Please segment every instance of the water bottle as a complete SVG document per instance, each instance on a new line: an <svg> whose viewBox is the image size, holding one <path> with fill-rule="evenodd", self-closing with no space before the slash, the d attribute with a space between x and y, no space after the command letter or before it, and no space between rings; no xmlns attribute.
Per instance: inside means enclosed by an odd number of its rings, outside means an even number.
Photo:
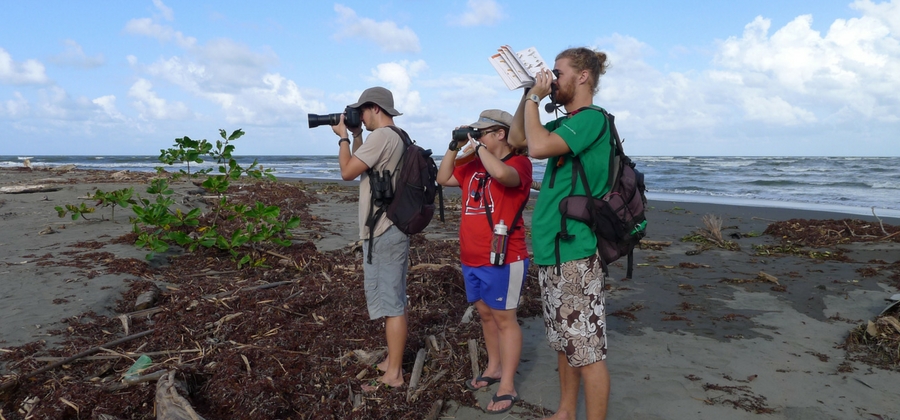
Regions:
<svg viewBox="0 0 900 420"><path fill-rule="evenodd" d="M499 223L494 226L493 234L491 244L491 251L490 260L493 265L503 265L505 260L505 254L507 246L508 236L508 229L503 220L501 219Z"/></svg>

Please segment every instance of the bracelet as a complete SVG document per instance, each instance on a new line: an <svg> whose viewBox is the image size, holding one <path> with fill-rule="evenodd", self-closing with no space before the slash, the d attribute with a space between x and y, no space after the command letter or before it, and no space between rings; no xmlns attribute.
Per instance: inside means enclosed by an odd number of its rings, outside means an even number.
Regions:
<svg viewBox="0 0 900 420"><path fill-rule="evenodd" d="M350 140L347 138L341 138L339 141L339 147L341 144L342 143L346 141L349 145L350 144Z"/></svg>
<svg viewBox="0 0 900 420"><path fill-rule="evenodd" d="M483 148L487 147L483 144L484 143L478 142L475 148L474 153L476 155L478 155L479 149L479 148Z"/></svg>

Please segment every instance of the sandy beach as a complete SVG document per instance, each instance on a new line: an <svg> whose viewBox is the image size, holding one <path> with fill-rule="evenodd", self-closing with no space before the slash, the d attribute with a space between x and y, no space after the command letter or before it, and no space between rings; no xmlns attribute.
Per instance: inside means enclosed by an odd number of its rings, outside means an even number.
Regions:
<svg viewBox="0 0 900 420"><path fill-rule="evenodd" d="M900 365L868 360L844 346L850 332L880 315L900 286L900 219L776 208L656 201L649 202L647 244L637 251L633 279L624 279L623 261L614 264L608 299L609 347L608 363L612 384L608 419L898 419L900 415L896 384L900 382ZM110 191L131 186L142 191L150 174L14 168L0 170L0 187L42 186L34 192L0 194L0 373L7 382L58 359L128 335L117 317L129 312L138 284L154 283L163 290L162 316L143 321L134 318L130 333L179 321L191 332L189 302L204 298L250 284L195 285L182 278L176 284L165 270L176 248L147 262L146 252L121 239L131 232L130 210L103 208L77 221L58 217L55 206L79 203L96 190ZM141 348L141 340L123 344L116 352L134 356L143 351L198 347L224 353L223 343L257 339L253 352L239 345L241 359L234 355L235 370L264 383L273 381L274 372L261 373L254 355L266 354L279 344L257 338L293 327L290 313L306 320L302 327L324 332L306 321L333 315L341 303L320 296L318 312L285 298L309 281L300 266L316 264L309 254L332 263L316 267L315 278L359 280L358 264L355 190L352 183L287 180L288 184L299 185L317 199L303 207L305 222L295 232L295 242L313 243L302 257L275 251L295 266L283 265L267 281L294 281L290 292L267 289L234 301L208 301L220 321L228 315L271 304L285 320L277 326L254 325L256 336L237 337L237 330L201 336L156 337ZM506 416L490 416L483 412L492 392L465 392L461 382L471 375L463 334L481 334L474 326L457 326L468 304L462 299L444 304L446 346L434 351L458 363L454 369L426 360L422 394L396 418L428 418L434 406L442 407L441 418L472 419L493 418L532 419L553 413L559 398L555 356L547 346L542 323L529 300L530 316L523 317L524 349L516 380L520 401ZM76 363L32 378L0 397L0 416L6 419L24 418L26 399L37 397L36 418L96 418L103 413L123 418L153 418L153 387L141 386L138 409L104 413L96 395L79 400L64 390L94 389L119 379L132 360L124 358L104 373L87 373L104 359ZM348 418L373 418L395 400L391 394L358 397L358 383L374 376L336 354L327 354L345 373L329 392L299 403L295 394L282 394L290 410L270 418L336 418L343 406L355 406ZM433 258L415 255L423 288L411 288L411 301L427 307L431 288L454 275L452 259L442 254ZM453 248L458 226L458 190L446 192L447 223L435 222L425 231L421 253ZM174 184L178 209L207 208L203 191L188 181ZM419 344L442 332L425 324L412 331L405 361L408 383ZM699 240L698 233L710 215L720 219L724 247ZM280 358L279 384L308 383L311 371L295 370ZM207 418L217 418L212 396L189 397ZM160 365L189 367L201 376L210 365L170 359ZM77 340L79 325L98 324L92 339ZM299 367L309 349L291 348ZM831 241L812 244L812 232ZM242 404L253 404L254 395L244 395ZM765 234L772 225L783 229Z"/></svg>

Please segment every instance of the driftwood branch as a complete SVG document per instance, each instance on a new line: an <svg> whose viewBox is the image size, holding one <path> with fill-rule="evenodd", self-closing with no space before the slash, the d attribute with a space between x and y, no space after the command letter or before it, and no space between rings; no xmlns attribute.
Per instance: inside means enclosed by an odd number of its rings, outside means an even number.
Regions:
<svg viewBox="0 0 900 420"><path fill-rule="evenodd" d="M163 369L152 373L131 378L126 378L121 382L113 383L105 387L104 389L111 392L121 390L133 385L147 382L156 381L168 374L168 370Z"/></svg>
<svg viewBox="0 0 900 420"><path fill-rule="evenodd" d="M469 339L468 342L469 355L470 357L472 372L472 377L476 378L480 376L478 361L478 350L477 345L475 339Z"/></svg>
<svg viewBox="0 0 900 420"><path fill-rule="evenodd" d="M65 359L24 375L19 378L8 381L0 385L0 391L3 391L15 385L20 380L25 380L54 369L86 356L89 356L100 351L104 348L111 347L146 336L155 331L149 330L143 332L124 337L120 339L98 346L92 348Z"/></svg>
<svg viewBox="0 0 900 420"><path fill-rule="evenodd" d="M231 291L227 291L203 296L202 299L213 299L235 294L241 292L267 289L295 283L294 281L281 281L279 282L268 283L260 285L248 287L244 287Z"/></svg>
<svg viewBox="0 0 900 420"><path fill-rule="evenodd" d="M410 402L414 400L414 395L417 387L418 387L424 365L426 354L426 348L421 348L417 353L407 392L407 402Z"/></svg>
<svg viewBox="0 0 900 420"><path fill-rule="evenodd" d="M882 231L885 235L889 235L887 231L885 230L884 225L882 219L877 216L875 212L875 206L871 207L871 208L873 216L877 219L880 225Z"/></svg>
<svg viewBox="0 0 900 420"><path fill-rule="evenodd" d="M443 410L443 400L436 400L433 404L428 414L425 418L425 420L437 420Z"/></svg>
<svg viewBox="0 0 900 420"><path fill-rule="evenodd" d="M38 185L28 185L16 186L0 187L0 193L13 194L33 193L38 192L46 192L57 191L61 189L60 187L50 186L40 184Z"/></svg>

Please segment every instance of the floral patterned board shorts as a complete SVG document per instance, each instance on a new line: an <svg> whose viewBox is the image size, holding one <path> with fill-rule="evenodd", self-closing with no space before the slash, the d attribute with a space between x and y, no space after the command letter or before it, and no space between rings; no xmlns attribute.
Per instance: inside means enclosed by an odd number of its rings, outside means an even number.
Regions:
<svg viewBox="0 0 900 420"><path fill-rule="evenodd" d="M588 258L566 262L560 265L559 275L555 266L540 266L539 271L545 325L551 348L559 352L564 352L570 365L574 367L581 367L606 359L607 351L605 300L605 278L602 271L599 257L596 255Z"/></svg>

